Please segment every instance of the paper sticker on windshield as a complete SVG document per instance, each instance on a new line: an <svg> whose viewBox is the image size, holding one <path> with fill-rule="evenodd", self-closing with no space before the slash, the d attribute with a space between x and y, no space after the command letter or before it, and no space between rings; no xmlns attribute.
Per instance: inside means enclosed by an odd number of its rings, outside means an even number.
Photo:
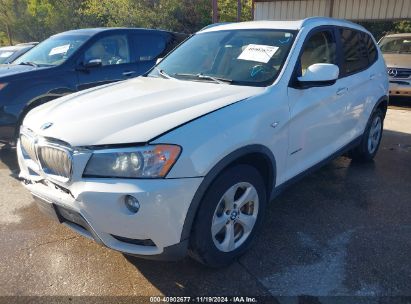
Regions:
<svg viewBox="0 0 411 304"><path fill-rule="evenodd" d="M277 51L280 47L264 45L249 44L239 56L237 59L250 61L254 61L263 63L267 63Z"/></svg>
<svg viewBox="0 0 411 304"><path fill-rule="evenodd" d="M0 52L0 58L6 58L12 55L14 53L11 51L7 51L5 52Z"/></svg>
<svg viewBox="0 0 411 304"><path fill-rule="evenodd" d="M68 45L64 45L57 47L53 48L49 53L49 57L50 56L58 54L65 54L68 50L70 48L70 44L66 44Z"/></svg>

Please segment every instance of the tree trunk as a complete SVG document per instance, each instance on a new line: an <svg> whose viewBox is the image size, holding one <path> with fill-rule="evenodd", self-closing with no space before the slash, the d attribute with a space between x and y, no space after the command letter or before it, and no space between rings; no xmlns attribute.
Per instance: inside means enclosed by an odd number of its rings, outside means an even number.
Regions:
<svg viewBox="0 0 411 304"><path fill-rule="evenodd" d="M6 30L9 42L9 45L13 45L12 42L12 37L10 28L8 23L6 23Z"/></svg>
<svg viewBox="0 0 411 304"><path fill-rule="evenodd" d="M240 22L241 21L242 5L242 0L237 0L237 22Z"/></svg>
<svg viewBox="0 0 411 304"><path fill-rule="evenodd" d="M212 0L212 11L213 9L212 18L212 22L215 23L219 22L218 7L218 1L216 0Z"/></svg>

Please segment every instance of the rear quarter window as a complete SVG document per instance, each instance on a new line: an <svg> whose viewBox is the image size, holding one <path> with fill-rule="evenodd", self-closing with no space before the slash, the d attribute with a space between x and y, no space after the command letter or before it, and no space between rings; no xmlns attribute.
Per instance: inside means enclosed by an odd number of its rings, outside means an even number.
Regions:
<svg viewBox="0 0 411 304"><path fill-rule="evenodd" d="M162 35L158 34L147 34L143 33L141 34L134 34L132 40L134 45L135 53L135 57L133 61L141 62L142 61L151 61L157 59L165 50L168 42L166 37Z"/></svg>
<svg viewBox="0 0 411 304"><path fill-rule="evenodd" d="M369 64L368 59L368 51L364 43L360 32L354 30L348 29L341 29L340 32L341 36L341 40L343 51L343 69L346 74L352 74L363 70L367 68Z"/></svg>
<svg viewBox="0 0 411 304"><path fill-rule="evenodd" d="M368 53L369 61L369 65L371 65L377 60L378 56L378 54L376 46L372 38L369 34L365 33L363 35L364 42L366 46Z"/></svg>

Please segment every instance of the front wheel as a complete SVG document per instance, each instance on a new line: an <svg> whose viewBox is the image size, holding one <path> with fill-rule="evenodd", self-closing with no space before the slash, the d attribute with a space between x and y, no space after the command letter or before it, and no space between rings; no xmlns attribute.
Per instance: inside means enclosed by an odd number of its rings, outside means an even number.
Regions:
<svg viewBox="0 0 411 304"><path fill-rule="evenodd" d="M381 109L376 109L372 115L367 125L360 144L349 153L349 155L352 159L360 161L370 161L374 158L378 151L380 144L382 138L383 128L384 115Z"/></svg>
<svg viewBox="0 0 411 304"><path fill-rule="evenodd" d="M190 252L192 257L204 264L211 267L220 267L228 265L247 250L261 225L267 198L264 182L260 174L254 167L247 165L237 165L226 170L211 184L201 203L194 225L190 241Z"/></svg>

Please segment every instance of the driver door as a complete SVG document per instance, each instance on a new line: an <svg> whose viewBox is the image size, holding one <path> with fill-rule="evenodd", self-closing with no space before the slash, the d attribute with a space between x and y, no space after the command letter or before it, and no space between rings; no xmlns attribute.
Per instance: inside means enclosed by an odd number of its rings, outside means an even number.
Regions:
<svg viewBox="0 0 411 304"><path fill-rule="evenodd" d="M347 92L341 88L340 79L331 85L317 87L315 84L310 87L305 87L299 86L297 77L303 76L309 66L316 63L328 63L338 65L336 46L336 38L333 28L328 27L320 30L310 33L305 42L291 83L293 83L288 89L288 96L290 109L289 148L287 159L287 178L291 178L320 162L335 152L340 148L342 138L345 132L342 122L344 115L346 103L344 96Z"/></svg>
<svg viewBox="0 0 411 304"><path fill-rule="evenodd" d="M82 90L93 87L130 78L136 75L136 63L131 63L131 55L129 39L127 34L113 34L101 37L90 46L84 53L81 58L81 62L77 70L78 80L78 90ZM97 61L102 63L93 66L87 67L88 63Z"/></svg>

